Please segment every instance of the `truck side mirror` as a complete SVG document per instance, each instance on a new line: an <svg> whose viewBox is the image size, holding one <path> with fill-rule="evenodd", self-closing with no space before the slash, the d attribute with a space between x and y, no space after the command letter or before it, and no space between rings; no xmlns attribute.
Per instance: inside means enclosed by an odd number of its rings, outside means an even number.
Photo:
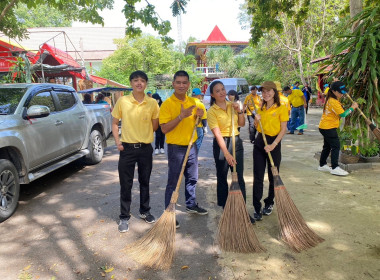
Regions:
<svg viewBox="0 0 380 280"><path fill-rule="evenodd" d="M46 117L50 114L50 110L49 107L41 105L33 105L27 109L26 116L24 117L31 118L39 118Z"/></svg>

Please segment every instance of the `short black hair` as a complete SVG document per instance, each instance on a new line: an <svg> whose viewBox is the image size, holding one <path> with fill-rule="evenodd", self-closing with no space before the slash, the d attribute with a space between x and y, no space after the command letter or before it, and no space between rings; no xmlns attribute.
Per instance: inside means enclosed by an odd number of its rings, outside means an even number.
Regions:
<svg viewBox="0 0 380 280"><path fill-rule="evenodd" d="M174 74L173 81L178 77L180 76L185 77L189 78L187 79L190 80L189 74L185 71L184 70L180 70L178 71Z"/></svg>
<svg viewBox="0 0 380 280"><path fill-rule="evenodd" d="M258 88L255 86L251 86L250 90L252 90L250 91L254 90Z"/></svg>
<svg viewBox="0 0 380 280"><path fill-rule="evenodd" d="M131 81L136 78L141 78L145 80L147 83L148 81L148 77L146 73L140 70L136 70L138 71L135 71L130 74L129 81Z"/></svg>
<svg viewBox="0 0 380 280"><path fill-rule="evenodd" d="M283 89L284 92L290 90L290 87L289 86L285 86Z"/></svg>
<svg viewBox="0 0 380 280"><path fill-rule="evenodd" d="M300 82L296 81L295 84L300 84Z"/></svg>

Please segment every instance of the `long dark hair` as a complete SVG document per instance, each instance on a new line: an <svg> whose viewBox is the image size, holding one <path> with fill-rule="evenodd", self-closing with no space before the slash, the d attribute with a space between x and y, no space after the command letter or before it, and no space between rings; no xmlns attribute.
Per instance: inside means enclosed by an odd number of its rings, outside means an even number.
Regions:
<svg viewBox="0 0 380 280"><path fill-rule="evenodd" d="M218 84L220 84L224 86L224 84L220 81L216 81L212 82L209 86L210 90L210 97L211 97L210 102L210 108L215 102L215 98L211 96L211 95L213 92L214 87Z"/></svg>
<svg viewBox="0 0 380 280"><path fill-rule="evenodd" d="M333 92L331 88L329 88L326 99L324 105L323 112L325 111L326 107L326 105L329 99L332 98L336 99L337 101L337 98Z"/></svg>
<svg viewBox="0 0 380 280"><path fill-rule="evenodd" d="M275 93L274 98L274 102L277 106L278 108L281 105L279 93L277 89L273 88L272 88ZM261 110L263 110L265 104L266 107L267 103L263 98L262 107L261 105Z"/></svg>

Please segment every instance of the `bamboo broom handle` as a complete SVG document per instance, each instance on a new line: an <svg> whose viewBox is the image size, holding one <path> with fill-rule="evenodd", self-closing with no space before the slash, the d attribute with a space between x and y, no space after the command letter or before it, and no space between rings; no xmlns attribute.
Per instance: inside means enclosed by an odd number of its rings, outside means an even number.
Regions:
<svg viewBox="0 0 380 280"><path fill-rule="evenodd" d="M193 130L191 138L188 145L187 149L182 166L179 178L178 179L177 184L175 190L172 195L170 202L171 203L176 203L178 199L179 193L179 188L181 184L184 171L185 167L186 166L190 150L193 143L193 140L196 132L196 128L199 122L200 117L198 116L197 116Z"/></svg>
<svg viewBox="0 0 380 280"><path fill-rule="evenodd" d="M364 114L360 108L357 108L357 109L362 116L365 120L368 125L372 124L372 123ZM353 100L348 93L346 95L349 100L353 103L354 102Z"/></svg>
<svg viewBox="0 0 380 280"><path fill-rule="evenodd" d="M266 146L268 145L264 130L262 125L261 120L259 120L259 124L261 129L263 138L265 145ZM270 152L268 152L268 156L271 164L273 168L275 166L274 163L273 159ZM253 105L255 113L257 114L257 108L252 98L252 97L251 95L250 101Z"/></svg>
<svg viewBox="0 0 380 280"><path fill-rule="evenodd" d="M232 104L234 101L235 97L233 96L232 95L230 99L230 96L229 98L231 102L231 119L232 137L232 148L233 158L236 160L235 139L234 119L234 109L232 105ZM236 173L236 164L234 164L233 167L233 172Z"/></svg>

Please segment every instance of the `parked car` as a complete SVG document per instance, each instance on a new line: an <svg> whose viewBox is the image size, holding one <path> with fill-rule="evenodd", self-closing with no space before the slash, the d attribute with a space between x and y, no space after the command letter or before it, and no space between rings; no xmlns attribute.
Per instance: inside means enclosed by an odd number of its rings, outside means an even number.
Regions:
<svg viewBox="0 0 380 280"><path fill-rule="evenodd" d="M243 102L245 97L249 92L249 88L248 83L245 78L225 78L221 79L217 79L213 81L221 81L224 85L227 93L232 89L236 91L240 96L241 94L240 98ZM203 102L207 110L210 106L211 97L210 94L210 90L208 87L207 89L203 99Z"/></svg>
<svg viewBox="0 0 380 280"><path fill-rule="evenodd" d="M89 164L99 163L102 159L107 138L111 132L112 119L109 104L96 104L84 105L76 92L72 87L55 84L11 84L7 85L0 85L0 223L12 215L16 209L19 197L20 184L27 184L75 160L82 158Z"/></svg>

